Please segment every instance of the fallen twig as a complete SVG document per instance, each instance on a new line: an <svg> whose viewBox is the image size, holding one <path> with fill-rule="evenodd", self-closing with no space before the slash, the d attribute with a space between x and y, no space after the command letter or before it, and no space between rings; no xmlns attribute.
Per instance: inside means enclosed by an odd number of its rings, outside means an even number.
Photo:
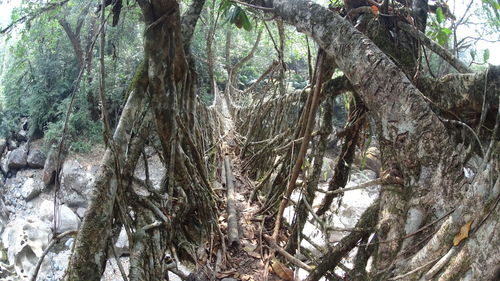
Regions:
<svg viewBox="0 0 500 281"><path fill-rule="evenodd" d="M264 233L264 237L271 247L279 253L284 257L290 262L295 265L307 271L311 271L313 268L291 255L278 245L276 243L271 237L265 234Z"/></svg>

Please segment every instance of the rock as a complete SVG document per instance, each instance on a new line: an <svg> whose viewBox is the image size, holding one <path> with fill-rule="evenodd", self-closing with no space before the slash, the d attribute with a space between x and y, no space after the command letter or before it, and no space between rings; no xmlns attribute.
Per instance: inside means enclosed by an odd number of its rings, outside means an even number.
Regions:
<svg viewBox="0 0 500 281"><path fill-rule="evenodd" d="M366 152L366 168L376 173L377 177L380 175L381 162L380 159L380 152L378 148L374 147L370 147Z"/></svg>
<svg viewBox="0 0 500 281"><path fill-rule="evenodd" d="M27 146L21 146L10 153L8 160L8 168L11 169L16 169L14 170L25 168L27 165L28 151L26 147Z"/></svg>
<svg viewBox="0 0 500 281"><path fill-rule="evenodd" d="M3 199L1 197L0 199L0 234L2 234L4 229L8 222L9 218L8 210L4 203Z"/></svg>
<svg viewBox="0 0 500 281"><path fill-rule="evenodd" d="M12 151L8 151L4 157L0 159L0 168L5 176L7 176L9 171L8 162L11 152Z"/></svg>
<svg viewBox="0 0 500 281"><path fill-rule="evenodd" d="M76 214L68 207L65 205L60 205L58 209L59 213L59 220L57 224L57 232L64 232L74 230L78 230L79 224L80 224L80 220ZM39 216L41 220L52 225L53 221L54 211L54 206L53 202L48 200L44 200L41 204L39 210Z"/></svg>
<svg viewBox="0 0 500 281"><path fill-rule="evenodd" d="M43 188L42 184L40 182L36 182L34 178L28 178L23 184L21 188L21 196L27 201L28 201L36 197L42 192Z"/></svg>
<svg viewBox="0 0 500 281"><path fill-rule="evenodd" d="M42 151L38 150L31 150L29 153L27 160L27 162L28 166L32 168L39 169L44 168L45 163L46 159L46 156Z"/></svg>
<svg viewBox="0 0 500 281"><path fill-rule="evenodd" d="M16 140L19 142L24 142L28 140L28 132L25 130L21 129L16 135Z"/></svg>
<svg viewBox="0 0 500 281"><path fill-rule="evenodd" d="M10 265L14 265L15 270L18 276L22 278L28 278L31 274L43 251L47 246L51 236L51 231L49 226L37 218L32 217L27 219L19 218L9 223L6 228L2 236L2 241L4 245L8 245L8 249L7 254Z"/></svg>
<svg viewBox="0 0 500 281"><path fill-rule="evenodd" d="M86 209L82 207L78 207L76 211L76 213L79 217L83 219Z"/></svg>
<svg viewBox="0 0 500 281"><path fill-rule="evenodd" d="M1 138L0 139L0 156L2 155L4 151L7 146L7 143L5 139Z"/></svg>
<svg viewBox="0 0 500 281"><path fill-rule="evenodd" d="M119 257L126 253L129 253L129 243L127 234L124 227L123 226L121 230L115 245L117 252L117 256Z"/></svg>
<svg viewBox="0 0 500 281"><path fill-rule="evenodd" d="M48 158L47 156L44 165L43 175L42 179L45 186L47 186L53 183L54 183L57 167L57 151L53 150L52 149L49 153Z"/></svg>
<svg viewBox="0 0 500 281"><path fill-rule="evenodd" d="M380 175L381 162L380 161L380 152L378 148L376 147L369 147L364 154L363 156L363 153L358 153L356 154L355 163L358 167L368 170L370 170L376 173L377 177Z"/></svg>
<svg viewBox="0 0 500 281"><path fill-rule="evenodd" d="M14 140L10 139L12 140L8 140L7 143L8 150L12 151L13 150L17 148L18 148L18 143Z"/></svg>
<svg viewBox="0 0 500 281"><path fill-rule="evenodd" d="M54 281L60 280L64 280L64 274L71 256L71 250L66 250L57 253L49 252L43 262L40 270L38 276L37 280Z"/></svg>
<svg viewBox="0 0 500 281"><path fill-rule="evenodd" d="M60 193L62 202L71 207L77 208L80 207L86 207L88 203L90 196L90 189L87 187L92 180L92 176L88 173L85 170L76 160L67 160L63 165L61 172L61 186Z"/></svg>
<svg viewBox="0 0 500 281"><path fill-rule="evenodd" d="M65 246L69 249L71 249L73 246L74 242L74 238L70 238L65 242Z"/></svg>

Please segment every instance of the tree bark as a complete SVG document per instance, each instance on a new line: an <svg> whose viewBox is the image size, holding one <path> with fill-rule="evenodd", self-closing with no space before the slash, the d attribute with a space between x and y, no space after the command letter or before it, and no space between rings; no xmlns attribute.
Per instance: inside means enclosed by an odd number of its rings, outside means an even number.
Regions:
<svg viewBox="0 0 500 281"><path fill-rule="evenodd" d="M118 180L115 169L115 160L119 161L121 167L125 164L128 146L133 129L134 121L140 113L148 81L144 78L139 80L134 90L130 95L122 113L120 120L114 134L113 141L115 145L116 152L119 158L115 159L110 147L107 149L98 172L92 188L93 191L90 203L75 241L75 247L68 266L67 276L67 280L74 281L99 281L105 267L105 263L107 259L107 248L111 231L111 220L113 217L113 209L118 187ZM146 77L144 68L144 73L142 77Z"/></svg>

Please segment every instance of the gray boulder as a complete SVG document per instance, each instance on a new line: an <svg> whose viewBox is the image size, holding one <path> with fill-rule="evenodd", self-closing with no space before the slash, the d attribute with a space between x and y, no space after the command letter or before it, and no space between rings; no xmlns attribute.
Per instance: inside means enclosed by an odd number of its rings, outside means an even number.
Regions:
<svg viewBox="0 0 500 281"><path fill-rule="evenodd" d="M28 132L25 130L21 129L16 135L16 140L20 142L24 142L28 140Z"/></svg>
<svg viewBox="0 0 500 281"><path fill-rule="evenodd" d="M57 167L58 150L52 149L46 158L44 165L43 175L42 179L44 184L47 186L53 183L54 184ZM61 155L61 159L64 159L63 155L62 157Z"/></svg>
<svg viewBox="0 0 500 281"><path fill-rule="evenodd" d="M69 160L64 163L62 168L60 178L61 176L61 190L60 188L61 201L70 207L78 208L79 207L87 207L88 201L90 197L90 193L91 191L88 187L92 180L92 176L88 173L86 171L82 165L75 160Z"/></svg>
<svg viewBox="0 0 500 281"><path fill-rule="evenodd" d="M129 253L129 243L127 234L124 227L122 227L117 240L115 244L115 247L117 252L117 256L119 257L126 253Z"/></svg>
<svg viewBox="0 0 500 281"><path fill-rule="evenodd" d="M79 229L78 228L80 223L80 219L78 217L70 208L65 205L60 205L58 209L59 214L58 212L57 232L75 231ZM40 205L39 214L40 219L46 223L53 224L54 214L54 206L53 202L48 200L44 200Z"/></svg>
<svg viewBox="0 0 500 281"><path fill-rule="evenodd" d="M8 160L8 168L11 169L16 169L14 170L25 168L27 165L28 154L28 150L26 146L22 146L18 148L13 150L10 154Z"/></svg>
<svg viewBox="0 0 500 281"><path fill-rule="evenodd" d="M32 168L39 169L44 168L45 163L46 159L46 156L42 151L38 150L31 150L28 155L27 162L28 166Z"/></svg>
<svg viewBox="0 0 500 281"><path fill-rule="evenodd" d="M0 139L0 156L2 155L7 145L7 143L5 139L1 138Z"/></svg>
<svg viewBox="0 0 500 281"><path fill-rule="evenodd" d="M2 241L4 245L8 245L8 249L7 254L10 265L13 265L18 276L22 278L29 278L39 259L50 240L51 232L50 227L45 223L34 217L26 219L22 218L15 219L8 224L2 236Z"/></svg>
<svg viewBox="0 0 500 281"><path fill-rule="evenodd" d="M39 182L35 181L36 180L32 178L28 178L23 184L21 188L21 196L27 201L31 200L36 197L41 193L43 189L43 185Z"/></svg>
<svg viewBox="0 0 500 281"><path fill-rule="evenodd" d="M7 141L7 146L8 150L12 151L13 150L17 148L18 148L18 143L14 140L11 139Z"/></svg>
<svg viewBox="0 0 500 281"><path fill-rule="evenodd" d="M8 222L9 218L9 215L6 207L2 198L0 198L0 234L4 232L3 231Z"/></svg>
<svg viewBox="0 0 500 281"><path fill-rule="evenodd" d="M0 158L0 169L1 169L3 174L6 175L7 175L9 171L8 162L11 152L12 151L8 151L4 157L2 158Z"/></svg>

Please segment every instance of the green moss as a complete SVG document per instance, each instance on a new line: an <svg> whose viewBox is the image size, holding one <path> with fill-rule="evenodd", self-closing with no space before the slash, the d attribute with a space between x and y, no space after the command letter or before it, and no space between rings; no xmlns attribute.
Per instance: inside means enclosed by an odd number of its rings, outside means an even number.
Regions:
<svg viewBox="0 0 500 281"><path fill-rule="evenodd" d="M137 86L137 85L144 77L145 72L144 69L146 65L144 60L142 60L137 67L135 73L129 86L126 92L125 101L127 100L130 94Z"/></svg>

